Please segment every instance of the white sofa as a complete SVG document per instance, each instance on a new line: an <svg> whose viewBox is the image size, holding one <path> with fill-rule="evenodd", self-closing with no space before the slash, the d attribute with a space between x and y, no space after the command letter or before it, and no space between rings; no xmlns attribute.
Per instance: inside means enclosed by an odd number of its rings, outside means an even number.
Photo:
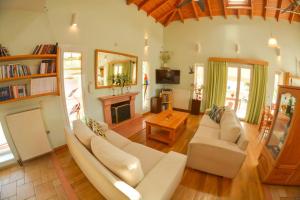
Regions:
<svg viewBox="0 0 300 200"><path fill-rule="evenodd" d="M194 136L190 142L188 146L188 157L187 166L194 169L221 176L229 178L234 178L239 171L246 157L246 152L248 141L239 120L234 112L230 110L226 110L222 116L221 120L219 124L215 122L206 114L201 119L199 127Z"/></svg>
<svg viewBox="0 0 300 200"><path fill-rule="evenodd" d="M175 152L163 153L140 144L132 142L126 138L111 130L106 131L106 139L112 144L122 150L134 156L139 159L143 170L144 176L135 188L132 187L113 173L107 168L80 142L72 131L66 128L65 135L66 133L67 144L70 152L77 164L89 180L100 193L107 199L119 200L128 199L160 200L170 199L180 182L186 165L186 156ZM81 122L83 126L87 126Z"/></svg>

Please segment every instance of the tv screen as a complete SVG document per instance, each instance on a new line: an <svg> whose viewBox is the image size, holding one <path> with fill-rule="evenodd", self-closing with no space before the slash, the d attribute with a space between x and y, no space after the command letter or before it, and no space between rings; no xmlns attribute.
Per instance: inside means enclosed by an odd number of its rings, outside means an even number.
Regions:
<svg viewBox="0 0 300 200"><path fill-rule="evenodd" d="M179 84L180 82L180 70L156 70L156 83L159 84Z"/></svg>

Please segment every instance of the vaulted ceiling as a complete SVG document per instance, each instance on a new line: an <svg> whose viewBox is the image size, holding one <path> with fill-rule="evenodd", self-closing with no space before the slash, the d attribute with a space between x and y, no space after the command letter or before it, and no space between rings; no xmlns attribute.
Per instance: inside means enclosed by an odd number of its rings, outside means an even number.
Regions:
<svg viewBox="0 0 300 200"><path fill-rule="evenodd" d="M204 0L205 2L206 8L204 12L202 11L194 0L190 3L180 8L176 7L183 1L181 0L126 0L128 5L133 4L137 6L138 10L144 10L147 14L147 15L152 17L158 22L167 27L171 22L176 21L181 21L183 24L186 19L195 18L193 19L197 20L202 17L208 17L212 19L216 16L222 16L225 18L232 15L238 18L241 16L247 16L252 19L255 16L259 16L265 19L270 18L275 18L277 21L282 20L287 20L291 23L300 21L300 15L292 13L281 13L281 11L273 9L268 9L265 7L269 7L282 9L288 7L292 0L247 0L246 5L239 6L233 7L229 5L228 0Z"/></svg>

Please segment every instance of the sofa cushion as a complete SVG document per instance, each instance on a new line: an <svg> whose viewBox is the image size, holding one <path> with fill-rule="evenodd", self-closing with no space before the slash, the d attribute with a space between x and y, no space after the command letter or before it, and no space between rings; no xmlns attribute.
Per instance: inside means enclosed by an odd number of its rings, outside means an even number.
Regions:
<svg viewBox="0 0 300 200"><path fill-rule="evenodd" d="M135 156L140 160L144 174L147 175L148 172L162 159L165 154L161 152L143 145L132 142L122 148L124 151Z"/></svg>
<svg viewBox="0 0 300 200"><path fill-rule="evenodd" d="M220 129L220 125L211 119L208 115L204 115L201 120L200 123L201 126L205 126L216 129Z"/></svg>
<svg viewBox="0 0 300 200"><path fill-rule="evenodd" d="M87 125L95 134L99 136L106 137L106 135L105 134L108 129L108 125L104 122L99 122L93 119L89 118L87 120Z"/></svg>
<svg viewBox="0 0 300 200"><path fill-rule="evenodd" d="M221 128L220 131L220 137L221 139L232 143L236 143L241 133L242 128L239 121L236 117L234 111L226 111L224 113L220 123Z"/></svg>
<svg viewBox="0 0 300 200"><path fill-rule="evenodd" d="M199 126L194 136L195 137L204 137L214 139L220 139L220 130L218 129L212 128L205 126Z"/></svg>
<svg viewBox="0 0 300 200"><path fill-rule="evenodd" d="M132 142L130 140L124 137L112 130L109 130L105 132L106 137L107 141L108 141L115 146L119 148L121 148L127 145Z"/></svg>
<svg viewBox="0 0 300 200"><path fill-rule="evenodd" d="M237 146L238 145L240 149L245 151L247 148L249 142L248 139L245 134L243 130L242 130L239 138L237 142Z"/></svg>
<svg viewBox="0 0 300 200"><path fill-rule="evenodd" d="M91 140L91 145L92 151L96 158L102 163L109 169L123 180L128 184L134 187L143 179L144 175L139 159L132 155L116 147L103 138L102 137L94 136Z"/></svg>
<svg viewBox="0 0 300 200"><path fill-rule="evenodd" d="M91 138L96 135L80 120L75 120L74 122L73 120L73 125L74 133L75 135L82 144L89 150L91 150Z"/></svg>

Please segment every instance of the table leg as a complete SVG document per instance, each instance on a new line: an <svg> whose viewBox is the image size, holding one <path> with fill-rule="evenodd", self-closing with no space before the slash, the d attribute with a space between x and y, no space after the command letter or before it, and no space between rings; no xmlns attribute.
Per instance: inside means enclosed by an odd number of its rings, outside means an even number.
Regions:
<svg viewBox="0 0 300 200"><path fill-rule="evenodd" d="M147 123L146 124L146 138L148 139L151 134L151 125Z"/></svg>

